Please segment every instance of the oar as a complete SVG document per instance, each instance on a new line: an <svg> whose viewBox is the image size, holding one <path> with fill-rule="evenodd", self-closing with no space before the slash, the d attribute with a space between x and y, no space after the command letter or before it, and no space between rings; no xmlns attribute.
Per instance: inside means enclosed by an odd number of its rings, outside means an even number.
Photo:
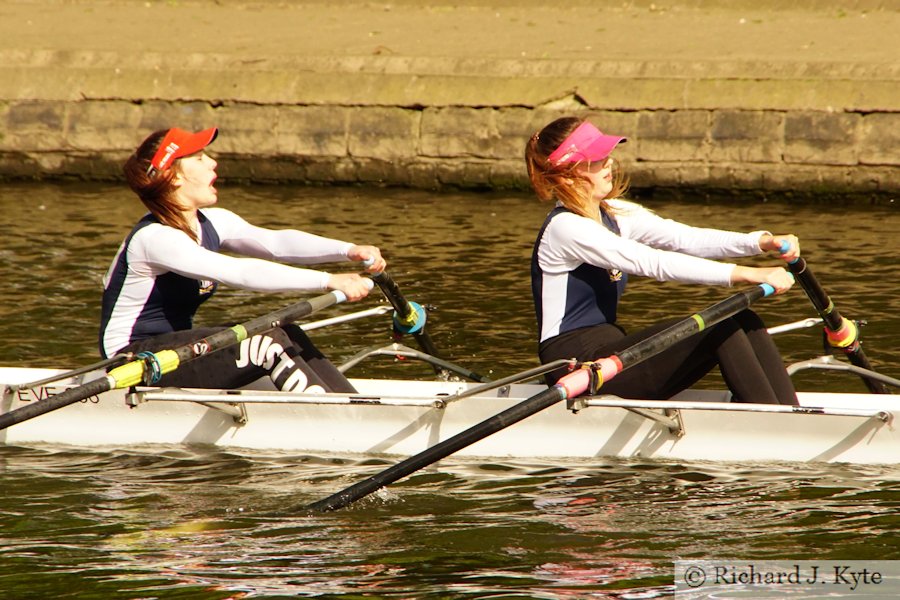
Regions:
<svg viewBox="0 0 900 600"><path fill-rule="evenodd" d="M747 308L757 299L774 293L774 288L765 283L745 291L740 292L653 335L627 348L615 355L599 359L564 376L553 386L437 444L339 492L305 507L311 511L330 511L340 509L381 488L549 407L564 399L576 397L588 391L595 393L605 381L610 380L620 372L657 354L686 338Z"/></svg>
<svg viewBox="0 0 900 600"><path fill-rule="evenodd" d="M130 352L125 354L117 354L111 357L86 366L83 366L69 371L63 372L38 380L20 384L11 384L6 387L11 390L28 390L73 377L95 371L102 368L110 368L121 365L134 359L134 355Z"/></svg>
<svg viewBox="0 0 900 600"><path fill-rule="evenodd" d="M378 285L395 310L393 321L394 330L399 334L411 334L425 353L435 357L439 357L438 352L431 338L425 328L427 317L425 309L419 304L407 300L401 292L399 286L387 272L383 271L372 276L373 281ZM436 373L445 378L449 377L449 372L434 363L431 363ZM487 381L487 379L475 373L471 373L477 381Z"/></svg>
<svg viewBox="0 0 900 600"><path fill-rule="evenodd" d="M395 310L393 318L394 329L399 333L406 334L412 334L425 352L437 357L437 351L429 335L425 330L427 316L423 307L415 302L410 302L403 296L398 285L386 271L372 275L373 281L378 285Z"/></svg>
<svg viewBox="0 0 900 600"><path fill-rule="evenodd" d="M817 312L824 322L826 335L829 344L833 347L841 350L852 364L868 371L874 371L860 344L859 329L854 322L843 317L808 266L804 258L799 257L788 263L788 268L795 277L811 301ZM891 393L885 385L877 380L860 375L870 392L878 394L887 394ZM787 252L790 248L789 244L782 242L781 252Z"/></svg>
<svg viewBox="0 0 900 600"><path fill-rule="evenodd" d="M249 337L304 317L324 308L347 300L342 291L333 291L326 294L302 301L279 310L215 333L204 339L172 349L143 354L137 359L110 370L106 376L67 390L48 398L0 415L0 430L52 411L111 390L131 387L145 381L147 373L151 373L157 378L178 368L181 364L240 342Z"/></svg>

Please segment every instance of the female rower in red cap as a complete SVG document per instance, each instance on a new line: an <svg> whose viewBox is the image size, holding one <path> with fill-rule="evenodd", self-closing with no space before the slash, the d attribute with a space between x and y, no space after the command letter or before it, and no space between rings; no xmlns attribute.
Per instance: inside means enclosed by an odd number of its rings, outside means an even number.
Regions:
<svg viewBox="0 0 900 600"><path fill-rule="evenodd" d="M175 347L204 338L220 328L192 328L193 316L200 305L214 293L219 283L239 288L262 291L290 291L341 290L351 302L367 296L369 288L364 278L356 273L335 274L280 264L285 263L308 264L341 261L372 261L367 270L380 273L387 266L378 248L325 238L294 230L272 230L253 226L229 210L217 207L216 162L203 151L218 136L216 127L194 133L175 128L151 133L123 166L127 182L149 211L125 238L105 276L100 333L100 353L105 357ZM347 379L319 353L298 326L285 326L193 361L162 377L158 385L207 388L237 388L267 375L279 390L353 391ZM235 258L220 251L244 256Z"/></svg>
<svg viewBox="0 0 900 600"><path fill-rule="evenodd" d="M800 255L799 240L793 235L774 235L764 231L743 233L697 228L663 218L633 202L622 199L627 186L621 170L615 167L610 154L626 138L604 134L589 122L572 116L555 120L530 138L525 153L529 178L539 199L556 203L538 234L532 257L532 286L540 335L539 354L542 363L571 358L587 361L611 355L675 323L671 320L628 335L617 323L617 308L629 274L650 277L660 280L728 286L741 283L768 283L780 294L791 288L794 279L781 267L752 268L716 260L778 251L786 241L791 248L780 255L788 261ZM603 386L603 392L636 399L666 399L689 387L718 365L735 401L797 405L796 394L779 353L760 318L748 309L726 320L621 373ZM563 368L548 375L548 382L552 384L567 372Z"/></svg>

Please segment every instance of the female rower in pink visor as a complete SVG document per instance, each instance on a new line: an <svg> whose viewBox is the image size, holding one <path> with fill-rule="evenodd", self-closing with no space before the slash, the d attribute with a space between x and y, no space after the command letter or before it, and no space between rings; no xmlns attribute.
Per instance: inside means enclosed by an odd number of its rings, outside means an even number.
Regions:
<svg viewBox="0 0 900 600"><path fill-rule="evenodd" d="M128 184L148 210L122 242L103 280L100 349L102 357L177 347L209 336L223 327L193 328L193 318L200 305L212 296L219 285L265 292L310 292L340 289L351 302L367 296L369 287L359 272L331 273L305 267L317 263L370 260L370 272L380 272L387 266L378 247L331 239L292 229L273 230L254 226L228 209L215 206L218 200L216 161L205 152L219 132L214 127L195 133L172 127L151 133L125 162L124 171ZM267 376L276 388L286 391L354 391L348 380L321 354L298 326L286 325L189 362L155 382L161 386L208 388L238 388Z"/></svg>
<svg viewBox="0 0 900 600"><path fill-rule="evenodd" d="M661 280L724 286L767 283L783 294L794 282L784 267L747 267L725 262L730 258L777 252L788 261L800 255L799 241L795 235L773 235L766 231L742 233L694 227L658 216L638 204L624 199L627 181L611 154L626 138L602 133L594 124L573 116L553 121L531 137L526 146L525 156L530 180L539 200L555 202L538 234L532 257L532 286L539 331L539 357L544 364L560 359L595 360L626 348L684 318L664 322L630 334L618 323L618 308L629 274ZM796 394L779 353L760 317L748 309L625 371L603 385L603 392L634 399L666 399L691 386L717 365L736 401L796 405ZM547 375L550 384L566 373L564 369ZM783 243L789 244L788 252L780 252Z"/></svg>

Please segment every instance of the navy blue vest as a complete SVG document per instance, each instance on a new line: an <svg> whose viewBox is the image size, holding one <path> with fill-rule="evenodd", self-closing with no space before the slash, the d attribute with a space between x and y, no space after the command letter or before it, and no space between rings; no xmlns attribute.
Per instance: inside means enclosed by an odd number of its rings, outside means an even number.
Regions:
<svg viewBox="0 0 900 600"><path fill-rule="evenodd" d="M559 332L560 334L572 330L616 321L618 301L625 289L627 282L627 274L584 263L568 274L565 309ZM557 207L549 213L539 232L533 249L531 269L532 290L538 324L538 332L542 331L543 309L543 275L538 262L538 249L545 231L552 219L563 212L571 212L563 207ZM620 232L617 223L602 211L602 223L618 236Z"/></svg>
<svg viewBox="0 0 900 600"><path fill-rule="evenodd" d="M199 306L214 294L218 284L211 281L202 282L170 271L156 278L151 292L133 325L129 343L162 334L192 328L193 318ZM160 222L149 213L139 221L126 239L102 298L100 337L100 354L105 357L102 341L107 326L126 280L128 270L127 248L135 234L148 225ZM219 251L220 239L213 225L202 213L198 213L202 233L201 242L203 247L212 251Z"/></svg>

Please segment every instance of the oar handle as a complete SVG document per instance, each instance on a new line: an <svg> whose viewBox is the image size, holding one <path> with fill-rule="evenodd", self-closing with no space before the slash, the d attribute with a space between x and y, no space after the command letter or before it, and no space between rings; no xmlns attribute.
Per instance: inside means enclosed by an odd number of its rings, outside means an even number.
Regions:
<svg viewBox="0 0 900 600"><path fill-rule="evenodd" d="M819 315L823 318L826 327L832 334L842 329L856 329L846 327L845 320L837 310L829 296L809 269L805 259L797 257L787 263L789 269L803 288ZM786 253L790 247L789 241L783 240L779 249L782 253Z"/></svg>
<svg viewBox="0 0 900 600"><path fill-rule="evenodd" d="M398 285L385 270L371 275L372 280L376 283L395 310L393 317L393 326L396 334L411 334L424 352L435 358L439 357L437 349L425 328L427 320L427 313L423 306L415 302L406 300ZM436 374L445 378L449 376L449 371L442 367L436 362L431 362ZM488 378L470 371L470 377L477 381L488 382ZM362 264L369 266L375 261L367 258Z"/></svg>
<svg viewBox="0 0 900 600"><path fill-rule="evenodd" d="M827 328L833 332L840 330L844 327L843 318L835 307L827 293L821 286L818 281L808 268L806 261L801 256L787 262L789 271L793 274L804 290L818 313L823 319ZM782 253L786 253L790 248L789 242L783 240L779 249Z"/></svg>
<svg viewBox="0 0 900 600"><path fill-rule="evenodd" d="M427 320L427 314L424 308L420 304L409 301L405 298L397 284L386 271L371 276L395 310L393 324L396 331L402 334L412 334L424 352L433 356L438 356L438 352L425 327ZM441 373L441 369L435 366L436 373Z"/></svg>

